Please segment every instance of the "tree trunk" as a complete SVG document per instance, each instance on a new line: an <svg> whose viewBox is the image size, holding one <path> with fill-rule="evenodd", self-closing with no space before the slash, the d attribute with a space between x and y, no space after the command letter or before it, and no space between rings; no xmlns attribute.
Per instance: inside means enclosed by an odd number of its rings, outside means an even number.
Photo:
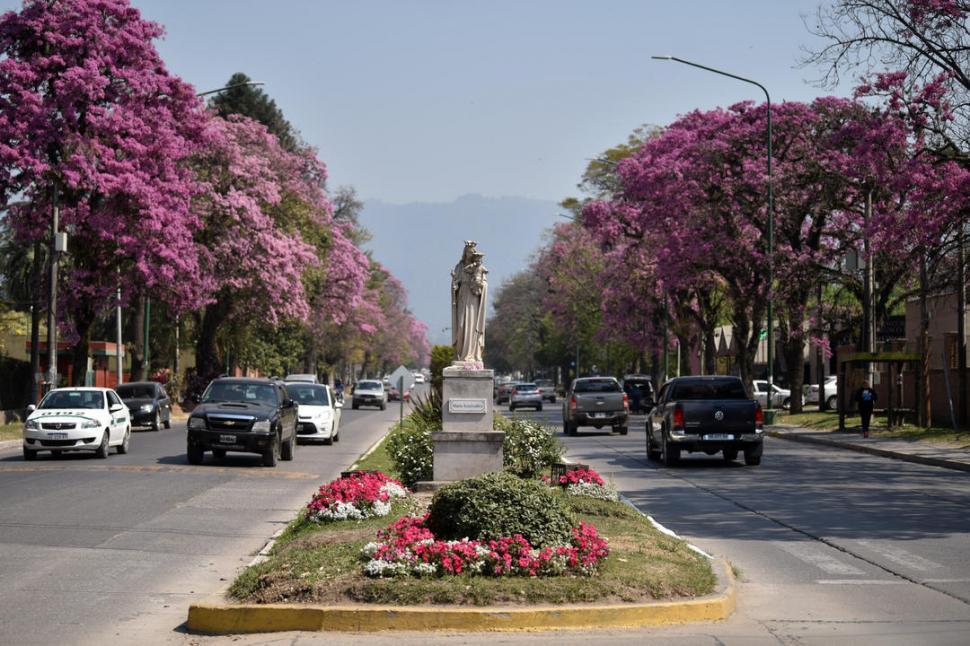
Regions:
<svg viewBox="0 0 970 646"><path fill-rule="evenodd" d="M145 345L144 330L145 298L143 293L134 302L134 310L129 318L130 326L128 333L128 338L133 340L127 346L130 356L130 374L132 379L143 379L142 375L144 366L144 360L145 356L144 349Z"/></svg>
<svg viewBox="0 0 970 646"><path fill-rule="evenodd" d="M90 307L84 306L75 314L74 318L78 339L73 348L73 372L71 382L71 386L84 386L86 378L89 355L90 338L95 316Z"/></svg>
<svg viewBox="0 0 970 646"><path fill-rule="evenodd" d="M217 337L219 330L228 314L230 309L228 302L223 297L205 308L196 345L196 372L202 379L209 379L221 373L223 366L223 362L217 346Z"/></svg>
<svg viewBox="0 0 970 646"><path fill-rule="evenodd" d="M43 245L39 240L34 243L30 282L31 306L31 347L30 358L31 372L29 386L30 390L28 402L38 404L38 385L35 377L40 371L40 325L42 317L43 287L42 276L46 258Z"/></svg>
<svg viewBox="0 0 970 646"><path fill-rule="evenodd" d="M802 412L802 399L801 394L804 382L804 340L800 337L790 338L782 344L786 364L786 375L791 393L790 408L790 413L797 414Z"/></svg>

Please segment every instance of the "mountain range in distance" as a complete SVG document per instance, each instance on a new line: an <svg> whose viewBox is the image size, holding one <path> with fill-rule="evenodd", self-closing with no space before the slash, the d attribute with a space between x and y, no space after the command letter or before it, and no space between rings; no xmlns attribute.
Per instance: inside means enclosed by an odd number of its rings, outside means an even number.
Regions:
<svg viewBox="0 0 970 646"><path fill-rule="evenodd" d="M496 198L477 195L464 195L451 202L391 204L375 200L366 200L359 220L373 237L364 247L373 252L373 258L388 268L406 286L410 311L428 325L428 338L434 344L450 344L450 273L459 260L466 240L475 240L483 254L489 282L489 311L496 291L508 277L526 268L543 241L543 236L555 223L564 221L556 214L562 211L555 201L515 197Z"/></svg>

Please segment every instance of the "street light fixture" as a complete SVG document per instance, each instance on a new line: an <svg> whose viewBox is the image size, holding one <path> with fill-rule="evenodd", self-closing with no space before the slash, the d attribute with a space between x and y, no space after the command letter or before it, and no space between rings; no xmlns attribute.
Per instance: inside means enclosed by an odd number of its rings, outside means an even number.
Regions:
<svg viewBox="0 0 970 646"><path fill-rule="evenodd" d="M235 88L247 86L261 86L266 84L264 82L256 81L245 81L247 82L238 83L212 90L202 92L195 94L199 97L217 93Z"/></svg>
<svg viewBox="0 0 970 646"><path fill-rule="evenodd" d="M650 57L655 60L676 62L735 79L756 86L765 93L767 105L767 186L768 228L767 232L768 262L768 272L767 281L769 293L767 305L767 351L768 373L768 393L766 410L773 410L772 402L774 369L773 300L771 296L771 290L773 282L773 254L774 246L773 223L774 217L772 175L772 147L771 102L769 92L762 84L750 79L717 69L669 55Z"/></svg>

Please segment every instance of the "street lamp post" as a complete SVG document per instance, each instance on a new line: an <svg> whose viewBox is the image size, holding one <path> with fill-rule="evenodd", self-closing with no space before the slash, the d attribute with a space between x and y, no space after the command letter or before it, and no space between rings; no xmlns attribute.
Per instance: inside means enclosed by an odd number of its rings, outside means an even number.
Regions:
<svg viewBox="0 0 970 646"><path fill-rule="evenodd" d="M714 68L671 56L652 56L654 60L672 61L687 65L754 85L763 91L766 97L767 115L767 196L768 224L767 228L768 268L767 282L768 288L767 317L767 351L768 373L768 393L766 410L773 410L772 401L774 369L773 300L771 292L773 282L774 246L773 224L774 217L772 175L772 145L771 102L768 90L761 84L753 80Z"/></svg>

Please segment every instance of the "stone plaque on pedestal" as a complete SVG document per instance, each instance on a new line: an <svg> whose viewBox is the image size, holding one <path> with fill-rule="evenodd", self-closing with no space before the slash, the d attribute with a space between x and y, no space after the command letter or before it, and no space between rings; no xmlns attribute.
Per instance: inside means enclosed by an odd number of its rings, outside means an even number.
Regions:
<svg viewBox="0 0 970 646"><path fill-rule="evenodd" d="M434 447L433 472L434 481L453 481L503 470L503 448L504 432L493 430L493 393L494 371L458 365L445 368L443 372L442 403L443 431L433 434Z"/></svg>

